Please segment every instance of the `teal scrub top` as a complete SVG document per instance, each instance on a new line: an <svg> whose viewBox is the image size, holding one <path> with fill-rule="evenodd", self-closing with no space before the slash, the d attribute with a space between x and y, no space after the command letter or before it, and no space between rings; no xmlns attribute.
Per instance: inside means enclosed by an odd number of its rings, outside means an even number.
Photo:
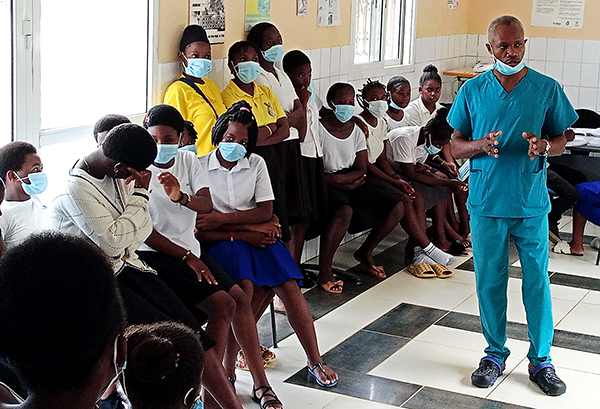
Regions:
<svg viewBox="0 0 600 409"><path fill-rule="evenodd" d="M553 79L529 68L528 72L510 93L506 92L491 70L467 81L460 89L450 111L448 119L451 126L473 140L483 138L489 132L500 130L503 134L498 137L498 159L483 153L470 158L469 195L467 205L470 213L476 216L514 218L532 217L547 214L551 208L546 183L546 158L538 156L531 161L528 155L528 141L522 136L522 132L530 132L540 137L553 137L564 131L576 121L578 116L559 84Z"/></svg>

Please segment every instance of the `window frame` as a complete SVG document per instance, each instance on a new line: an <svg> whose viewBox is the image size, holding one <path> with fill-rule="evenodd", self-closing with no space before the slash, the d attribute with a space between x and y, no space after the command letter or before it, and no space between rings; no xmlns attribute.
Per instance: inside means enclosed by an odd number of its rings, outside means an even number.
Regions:
<svg viewBox="0 0 600 409"><path fill-rule="evenodd" d="M418 0L414 0L414 6L412 14L412 19L414 23L412 26L411 41L411 48L409 52L410 64L400 64L400 58L385 60L385 47L387 27L388 23L387 14L388 0L383 1L384 6L382 12L383 16L382 21L382 39L380 49L381 61L377 61L359 64L355 64L356 34L356 16L358 12L357 0L352 0L352 10L351 39L350 43L351 57L349 75L349 81L358 80L368 77L372 77L394 75L414 72L415 66L416 24L418 4Z"/></svg>
<svg viewBox="0 0 600 409"><path fill-rule="evenodd" d="M41 0L12 0L13 17L13 96L13 114L13 130L12 141L27 141L37 148L47 145L92 137L93 124L68 128L41 130L41 92L40 88L41 68L39 40L40 34ZM146 86L145 111L149 110L153 99L153 90L157 89L158 83L158 59L156 51L158 40L158 20L159 0L147 0L148 6L147 25ZM142 124L145 112L141 112L128 116L133 123Z"/></svg>

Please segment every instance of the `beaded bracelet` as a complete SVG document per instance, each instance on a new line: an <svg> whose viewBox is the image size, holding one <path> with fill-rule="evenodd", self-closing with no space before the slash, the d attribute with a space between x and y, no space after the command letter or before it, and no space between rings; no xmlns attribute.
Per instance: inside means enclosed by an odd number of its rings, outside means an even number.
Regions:
<svg viewBox="0 0 600 409"><path fill-rule="evenodd" d="M188 257L192 252L191 250L188 250L182 258L181 260L182 262L186 262Z"/></svg>

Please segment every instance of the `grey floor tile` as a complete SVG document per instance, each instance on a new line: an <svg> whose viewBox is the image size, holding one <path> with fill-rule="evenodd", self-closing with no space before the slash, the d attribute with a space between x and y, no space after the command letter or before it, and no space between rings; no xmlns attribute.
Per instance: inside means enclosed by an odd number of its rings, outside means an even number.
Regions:
<svg viewBox="0 0 600 409"><path fill-rule="evenodd" d="M561 273L554 273L550 279L551 284L555 284L560 285L578 288L600 291L600 279L594 278L589 277L577 276Z"/></svg>
<svg viewBox="0 0 600 409"><path fill-rule="evenodd" d="M409 338L413 338L448 313L448 311L405 303L403 303L365 327L366 330Z"/></svg>
<svg viewBox="0 0 600 409"><path fill-rule="evenodd" d="M403 408L418 409L438 409L442 408L463 409L527 409L526 407L514 405L496 401L466 395L437 389L428 387L425 387L402 406Z"/></svg>

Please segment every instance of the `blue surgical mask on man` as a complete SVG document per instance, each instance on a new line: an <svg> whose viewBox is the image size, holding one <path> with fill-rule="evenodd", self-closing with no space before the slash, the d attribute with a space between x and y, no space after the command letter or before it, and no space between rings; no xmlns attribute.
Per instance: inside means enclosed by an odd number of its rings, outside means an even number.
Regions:
<svg viewBox="0 0 600 409"><path fill-rule="evenodd" d="M15 172L17 179L21 182L24 192L29 196L33 195L37 195L43 193L46 189L48 185L47 175L43 172L37 172L31 173L26 177L22 178ZM28 179L30 183L26 183L24 179Z"/></svg>
<svg viewBox="0 0 600 409"><path fill-rule="evenodd" d="M218 148L224 160L228 162L236 162L245 156L247 152L245 147L239 143L233 142L222 142L218 144Z"/></svg>
<svg viewBox="0 0 600 409"><path fill-rule="evenodd" d="M431 137L431 135L429 135L429 147L426 142L424 146L424 147L428 154L435 155L439 153L442 149L432 144Z"/></svg>
<svg viewBox="0 0 600 409"><path fill-rule="evenodd" d="M157 144L157 154L156 158L154 162L158 164L165 164L172 160L177 155L179 147L178 144Z"/></svg>
<svg viewBox="0 0 600 409"><path fill-rule="evenodd" d="M336 117L340 122L345 123L347 122L354 116L355 112L355 106L353 105L345 105L339 104L341 105L336 105L334 108L334 113Z"/></svg>
<svg viewBox="0 0 600 409"><path fill-rule="evenodd" d="M499 73L508 76L516 74L520 72L526 66L524 61L523 60L518 64L514 67L511 66L502 62L502 61L496 59L494 67Z"/></svg>
<svg viewBox="0 0 600 409"><path fill-rule="evenodd" d="M185 73L196 78L202 78L206 77L212 68L212 64L211 60L202 58L186 58L187 62L187 66L185 68Z"/></svg>
<svg viewBox="0 0 600 409"><path fill-rule="evenodd" d="M283 57L285 53L285 52L282 45L275 45L273 46L267 50L262 52L263 55L266 61L271 62L275 62L280 61Z"/></svg>
<svg viewBox="0 0 600 409"><path fill-rule="evenodd" d="M238 78L245 84L249 84L256 80L256 79L260 73L260 67L259 63L252 61L246 61L238 63L235 67L237 74Z"/></svg>

